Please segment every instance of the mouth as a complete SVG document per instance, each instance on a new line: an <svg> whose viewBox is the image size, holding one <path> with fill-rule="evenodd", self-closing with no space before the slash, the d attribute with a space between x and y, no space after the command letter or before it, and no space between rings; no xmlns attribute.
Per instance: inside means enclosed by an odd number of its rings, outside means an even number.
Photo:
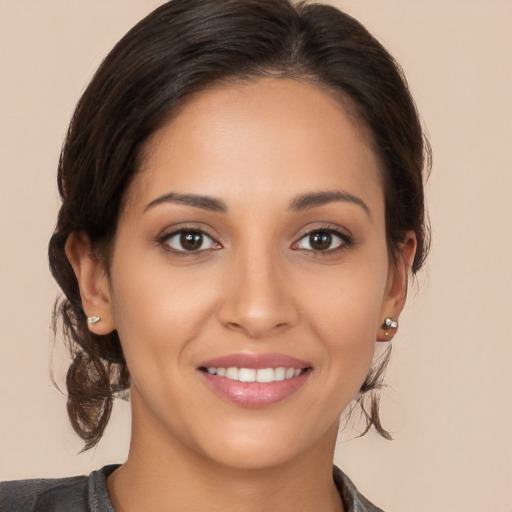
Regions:
<svg viewBox="0 0 512 512"><path fill-rule="evenodd" d="M265 354L261 355L243 354L234 354L202 363L198 368L209 387L220 397L242 407L255 408L262 408L282 401L292 396L304 386L313 369L312 364L291 357L278 354Z"/></svg>
<svg viewBox="0 0 512 512"><path fill-rule="evenodd" d="M221 367L201 367L200 370L212 375L223 377L227 379L242 382L248 382L269 383L287 380L297 377L302 373L307 371L311 368L295 368L291 367L263 368L257 369L253 368Z"/></svg>

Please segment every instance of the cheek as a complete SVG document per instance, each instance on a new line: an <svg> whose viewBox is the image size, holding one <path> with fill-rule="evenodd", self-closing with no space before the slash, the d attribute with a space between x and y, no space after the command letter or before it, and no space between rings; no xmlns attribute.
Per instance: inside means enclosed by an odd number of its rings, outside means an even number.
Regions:
<svg viewBox="0 0 512 512"><path fill-rule="evenodd" d="M355 394L367 375L374 353L377 333L376 328L380 323L381 309L387 281L387 266L386 259L369 258L360 269L353 265L340 272L336 279L325 279L324 283L318 282L310 296L309 304L304 304L304 309L308 314L315 338L322 340L329 363L329 377L332 384L340 389L350 390L348 394Z"/></svg>
<svg viewBox="0 0 512 512"><path fill-rule="evenodd" d="M350 381L354 381L357 388L357 382L363 381L369 369L374 352L376 339L375 324L377 320L381 304L377 301L371 303L368 296L363 296L356 293L341 294L337 302L332 301L326 304L323 315L326 320L318 324L318 338L325 340L326 350L329 352L333 378L341 379L348 384Z"/></svg>
<svg viewBox="0 0 512 512"><path fill-rule="evenodd" d="M177 363L185 356L189 341L194 339L211 316L215 301L215 288L204 284L209 282L199 273L188 273L186 279L179 271L157 261L145 261L137 257L119 259L117 269L123 269L112 275L111 284L113 317L131 373L134 375L134 364L140 369L158 367L158 363L164 361L173 361Z"/></svg>

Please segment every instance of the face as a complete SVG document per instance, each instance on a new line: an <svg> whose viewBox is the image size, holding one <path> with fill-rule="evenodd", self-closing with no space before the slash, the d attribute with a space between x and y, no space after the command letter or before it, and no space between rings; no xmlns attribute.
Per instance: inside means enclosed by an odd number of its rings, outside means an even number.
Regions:
<svg viewBox="0 0 512 512"><path fill-rule="evenodd" d="M142 169L128 189L113 248L101 328L117 328L131 375L134 435L159 440L161 446L178 447L205 459L234 467L263 467L282 463L323 447L333 448L340 414L356 395L369 370L380 325L386 316L393 316L396 301L386 245L383 190L379 165L362 128L331 95L310 84L291 80L267 79L201 93L184 106L176 117L152 136L145 148Z"/></svg>

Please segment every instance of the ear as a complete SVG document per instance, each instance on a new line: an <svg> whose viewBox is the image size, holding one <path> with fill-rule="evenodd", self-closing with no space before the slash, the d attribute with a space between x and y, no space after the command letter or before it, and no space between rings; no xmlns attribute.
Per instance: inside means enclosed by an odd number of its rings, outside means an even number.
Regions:
<svg viewBox="0 0 512 512"><path fill-rule="evenodd" d="M101 319L96 323L89 323L89 329L96 334L101 335L110 334L115 328L112 316L111 296L108 277L103 264L93 253L89 237L84 231L75 231L70 234L66 242L65 253L72 266L79 285L81 299L85 314L89 317L97 317Z"/></svg>
<svg viewBox="0 0 512 512"><path fill-rule="evenodd" d="M408 280L415 254L417 245L416 235L413 231L409 231L404 238L404 241L399 244L399 250L395 263L390 263L385 295L382 303L380 319L377 328L377 341L390 341L396 332L396 328L388 328L384 327L384 322L386 318L390 318L397 323L404 306L407 296Z"/></svg>

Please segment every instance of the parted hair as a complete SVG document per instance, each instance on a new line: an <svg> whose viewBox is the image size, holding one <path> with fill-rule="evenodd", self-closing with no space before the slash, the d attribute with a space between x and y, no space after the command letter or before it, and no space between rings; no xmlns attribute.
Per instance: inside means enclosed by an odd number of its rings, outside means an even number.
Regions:
<svg viewBox="0 0 512 512"><path fill-rule="evenodd" d="M140 155L149 136L163 124L172 120L173 114L191 95L217 85L247 81L268 76L310 81L334 93L345 106L349 105L368 132L381 166L385 198L386 237L391 261L395 260L406 231L413 230L418 241L412 270L414 274L422 266L428 247L423 185L429 167L430 153L413 100L400 67L389 53L358 21L331 6L308 2L294 3L290 0L173 0L157 8L128 32L106 57L78 102L65 139L58 166L58 187L62 202L55 230L49 244L50 268L63 293L56 303L53 317L55 330L61 326L72 357L66 379L68 396L67 407L70 423L89 449L98 443L108 423L114 398L128 394L130 379L117 331L100 337L89 331L82 306L77 279L65 254L65 244L72 231L83 231L89 236L95 256L103 259L108 272L108 250L114 237L125 191L140 167ZM372 366L356 400L366 420L365 433L373 426L384 437L391 437L380 423L378 404L384 369L389 358L389 349L383 358Z"/></svg>

